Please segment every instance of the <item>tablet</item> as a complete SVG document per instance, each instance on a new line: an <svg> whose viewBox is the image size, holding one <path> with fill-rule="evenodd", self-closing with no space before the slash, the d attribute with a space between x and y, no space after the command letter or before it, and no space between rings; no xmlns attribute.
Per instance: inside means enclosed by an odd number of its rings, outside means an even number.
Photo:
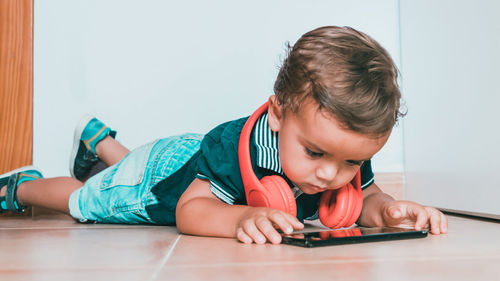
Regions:
<svg viewBox="0 0 500 281"><path fill-rule="evenodd" d="M422 238L427 236L428 232L427 230L422 230L418 231L413 229L409 229L392 227L374 227L372 228L362 227L336 230L328 230L316 232L310 232L287 234L282 234L282 243L305 247L312 247L336 245L356 243L373 242L379 241L394 240L417 238Z"/></svg>

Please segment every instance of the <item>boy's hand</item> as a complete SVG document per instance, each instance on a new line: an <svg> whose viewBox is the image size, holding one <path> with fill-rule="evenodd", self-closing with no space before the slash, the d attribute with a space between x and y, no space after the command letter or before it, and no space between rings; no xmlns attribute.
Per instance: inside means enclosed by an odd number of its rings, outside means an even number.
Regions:
<svg viewBox="0 0 500 281"><path fill-rule="evenodd" d="M254 242L258 244L263 244L269 241L274 244L279 244L281 241L281 236L276 229L281 229L283 233L291 234L294 229L301 229L305 226L295 217L282 211L274 209L261 207L250 207L243 215L240 219L236 231L236 236L239 241L248 244Z"/></svg>
<svg viewBox="0 0 500 281"><path fill-rule="evenodd" d="M417 203L409 201L398 200L384 203L382 207L382 217L386 226L405 227L412 227L417 230L430 227L431 233L436 234L447 233L447 228L448 226L447 219L442 212L432 207L425 207Z"/></svg>

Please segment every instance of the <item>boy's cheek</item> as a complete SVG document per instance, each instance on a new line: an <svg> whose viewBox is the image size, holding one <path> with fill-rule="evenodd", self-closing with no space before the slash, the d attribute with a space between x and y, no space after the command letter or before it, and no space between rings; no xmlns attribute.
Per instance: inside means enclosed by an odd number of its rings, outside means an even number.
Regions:
<svg viewBox="0 0 500 281"><path fill-rule="evenodd" d="M285 161L281 163L283 172L287 177L289 179L293 182L300 185L304 182L307 177L306 175L311 175L313 172L311 168L306 165L305 165L299 161L292 163Z"/></svg>

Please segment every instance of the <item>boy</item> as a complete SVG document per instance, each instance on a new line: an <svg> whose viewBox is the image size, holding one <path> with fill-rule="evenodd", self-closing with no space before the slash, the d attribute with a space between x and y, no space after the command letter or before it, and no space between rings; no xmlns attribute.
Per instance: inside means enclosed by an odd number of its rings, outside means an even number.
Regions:
<svg viewBox="0 0 500 281"><path fill-rule="evenodd" d="M234 237L245 243L280 243L281 239L277 229L287 233L304 227L300 220L317 218L319 194L327 190L336 190L347 184L360 172L361 178L363 207L357 223L364 226L408 226L420 229L429 226L433 234L447 233L447 218L437 209L406 201L397 201L381 191L373 181L370 159L386 142L399 116L400 94L397 83L397 70L386 50L368 36L351 28L328 26L316 29L303 35L292 48L281 68L275 86L275 95L270 96L267 113L262 114L254 125L249 146L253 171L258 178L269 175L279 175L288 183L296 201L297 216L272 208L247 206L238 160L238 141L247 117L222 124L205 135L189 134L162 139L140 147L130 152L113 138L117 134L95 118L84 119L77 128L70 167L73 178L64 177L43 179L40 172L32 168L12 172L0 179L1 210L22 211L25 205L45 206L66 213L81 221L87 220L108 223L135 223L176 224L180 232L196 235ZM108 168L86 180L92 167L101 160Z"/></svg>

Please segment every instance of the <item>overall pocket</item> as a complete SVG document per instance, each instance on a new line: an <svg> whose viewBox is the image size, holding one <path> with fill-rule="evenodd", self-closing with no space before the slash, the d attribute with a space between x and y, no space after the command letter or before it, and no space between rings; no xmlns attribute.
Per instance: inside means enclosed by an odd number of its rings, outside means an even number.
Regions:
<svg viewBox="0 0 500 281"><path fill-rule="evenodd" d="M110 189L117 186L135 186L141 183L143 180L148 161L152 148L157 141L150 143L142 146L133 150L111 169L104 176L101 183L101 190Z"/></svg>

